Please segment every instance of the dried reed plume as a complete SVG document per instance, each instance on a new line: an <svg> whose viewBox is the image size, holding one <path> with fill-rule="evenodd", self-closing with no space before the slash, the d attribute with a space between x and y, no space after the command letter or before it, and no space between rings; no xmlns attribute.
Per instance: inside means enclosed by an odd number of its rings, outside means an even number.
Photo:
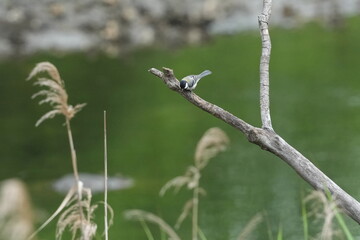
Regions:
<svg viewBox="0 0 360 240"><path fill-rule="evenodd" d="M194 165L188 167L188 168L184 175L176 177L165 184L160 191L160 195L163 196L170 188L174 188L175 192L178 192L183 186L187 186L188 189L193 191L193 197L185 203L183 210L178 219L175 228L179 228L181 224L192 211L192 240L197 240L199 235L200 235L203 240L205 237L199 228L198 223L198 214L199 194L205 194L205 190L199 186L201 175L201 170L208 165L210 159L216 156L219 152L224 151L229 143L229 140L226 134L219 128L212 128L205 132L205 133L198 143L197 146L194 159ZM134 219L142 222L146 221L151 222L156 224L168 235L170 240L180 240L180 239L174 230L163 220L159 217L151 213L139 210L130 210L125 213L125 216L129 219Z"/></svg>
<svg viewBox="0 0 360 240"><path fill-rule="evenodd" d="M74 185L69 191L56 211L28 238L28 240L32 239L53 220L56 216L60 215L59 219L57 223L56 235L56 239L59 240L62 238L62 235L66 228L69 228L72 233L72 239L89 240L93 238L96 232L97 226L92 220L94 215L94 211L98 205L91 205L91 191L87 188L83 188L82 184L79 184L78 189ZM78 196L79 188L81 193L81 200L79 205ZM80 236L76 238L78 234L80 231Z"/></svg>
<svg viewBox="0 0 360 240"><path fill-rule="evenodd" d="M311 207L312 211L308 215L313 215L316 219L324 221L322 229L319 234L318 238L322 240L331 240L335 236L337 236L341 233L338 231L336 231L333 223L334 218L338 213L336 201L334 201L326 196L326 194L321 191L314 191L303 200L306 202L311 202Z"/></svg>
<svg viewBox="0 0 360 240"><path fill-rule="evenodd" d="M60 240L66 228L69 228L72 233L72 238L73 240L77 235L79 231L81 236L77 239L85 240L89 240L94 237L96 232L97 226L93 221L94 211L98 206L97 204L91 205L91 200L92 196L91 194L91 190L87 188L82 188L82 196L80 206L77 202L78 198L74 190L74 192L66 206L67 207L60 216L57 224L56 239ZM80 211L83 214L79 214Z"/></svg>
<svg viewBox="0 0 360 240"><path fill-rule="evenodd" d="M3 181L0 186L0 239L13 240L25 240L33 231L33 213L29 197L25 186L23 182L19 180L15 179L8 179L10 180Z"/></svg>
<svg viewBox="0 0 360 240"><path fill-rule="evenodd" d="M187 170L183 176L178 176L166 183L160 191L160 195L163 196L169 188L174 188L175 191L179 191L180 188L186 185L188 189L193 191L193 197L185 205L182 212L179 217L176 224L176 228L179 228L184 219L188 216L192 209L192 240L197 240L199 232L198 223L199 194L205 194L205 190L200 187L201 170L206 167L210 159L214 157L219 153L225 150L229 143L229 139L225 133L221 129L217 128L211 128L205 132L203 136L198 143L196 149L194 160L194 166L190 166Z"/></svg>
<svg viewBox="0 0 360 240"><path fill-rule="evenodd" d="M160 191L160 195L163 196L167 190L173 187L176 192L185 185L187 185L188 189L193 189L198 186L201 175L199 171L206 167L210 159L214 157L222 151L225 151L230 141L226 134L222 130L218 128L211 128L205 132L203 136L199 141L196 148L194 160L195 166L189 166L188 169L184 175L176 177L165 184Z"/></svg>
<svg viewBox="0 0 360 240"><path fill-rule="evenodd" d="M225 133L219 128L211 128L205 132L203 136L198 143L197 146L195 154L195 165L198 169L202 169L203 168L207 165L209 160L214 157L219 153L226 150L226 146L227 147L229 143L229 139Z"/></svg>
<svg viewBox="0 0 360 240"><path fill-rule="evenodd" d="M44 121L52 118L59 114L64 115L67 121L71 120L75 115L79 111L87 104L78 104L74 107L68 104L68 95L65 89L65 86L56 67L52 64L48 62L42 62L37 64L28 77L27 80L29 80L40 73L44 72L48 74L50 78L44 77L40 77L35 81L34 85L46 88L36 93L32 96L33 99L39 96L44 96L45 98L39 101L39 104L49 103L53 109L45 114L36 122L36 126L38 126Z"/></svg>
<svg viewBox="0 0 360 240"><path fill-rule="evenodd" d="M52 64L48 62L41 62L36 65L27 79L28 80L43 72L47 73L48 77L40 77L35 81L34 85L46 88L41 90L33 95L32 98L39 96L44 96L44 99L39 102L38 104L49 103L52 108L50 111L45 114L37 121L36 126L40 125L44 121L54 117L59 114L62 114L65 118L65 124L67 128L67 131L70 148L73 171L75 179L74 187L70 189L68 194L58 209L35 233L35 234L44 227L67 206L69 208L61 215L58 226L57 238L61 238L62 232L69 224L73 224L71 227L74 239L78 230L81 230L81 237L78 239L85 240L91 239L96 229L90 220L93 212L93 207L90 206L91 193L85 190L81 181L80 182L77 166L77 159L71 128L70 121L75 115L79 111L86 105L84 104L79 104L74 107L68 104L68 95L65 89L65 86L56 67ZM77 207L68 205L75 199L77 199ZM35 235L33 234L30 239Z"/></svg>
<svg viewBox="0 0 360 240"><path fill-rule="evenodd" d="M50 78L40 77L35 81L34 85L47 88L39 91L32 96L32 98L39 96L45 96L45 98L39 102L39 104L48 103L52 106L53 110L51 110L45 114L36 122L36 126L39 126L42 122L55 116L61 114L65 117L69 143L70 147L72 163L74 175L76 181L76 185L79 185L80 181L77 166L77 158L73 140L71 128L70 121L75 115L79 111L87 104L84 103L75 105L75 107L68 105L68 95L65 89L65 85L56 67L52 64L48 62L42 62L37 64L28 77L27 80L29 80L34 77L38 74L44 72L48 74ZM80 197L81 193L79 189L78 196L79 194L79 205L81 200Z"/></svg>

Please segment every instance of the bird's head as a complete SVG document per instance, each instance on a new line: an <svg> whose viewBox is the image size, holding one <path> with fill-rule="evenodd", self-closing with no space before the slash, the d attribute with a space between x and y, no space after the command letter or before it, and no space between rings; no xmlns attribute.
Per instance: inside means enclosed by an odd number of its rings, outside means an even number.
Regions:
<svg viewBox="0 0 360 240"><path fill-rule="evenodd" d="M188 89L188 82L187 81L183 79L183 80L180 81L180 88L183 89Z"/></svg>

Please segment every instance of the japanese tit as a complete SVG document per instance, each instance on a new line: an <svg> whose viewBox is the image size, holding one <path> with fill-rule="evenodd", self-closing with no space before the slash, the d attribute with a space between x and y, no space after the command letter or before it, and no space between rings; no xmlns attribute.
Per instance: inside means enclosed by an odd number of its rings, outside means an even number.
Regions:
<svg viewBox="0 0 360 240"><path fill-rule="evenodd" d="M197 85L197 84L200 80L202 78L206 76L211 74L212 72L208 70L206 70L204 71L198 75L190 75L185 77L180 81L180 85L181 89L190 90L190 91L195 89Z"/></svg>

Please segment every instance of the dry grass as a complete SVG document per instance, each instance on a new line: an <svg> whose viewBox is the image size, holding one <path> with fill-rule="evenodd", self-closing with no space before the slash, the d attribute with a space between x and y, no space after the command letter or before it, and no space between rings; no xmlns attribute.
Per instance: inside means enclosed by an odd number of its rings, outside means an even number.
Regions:
<svg viewBox="0 0 360 240"><path fill-rule="evenodd" d="M25 186L20 180L14 179L8 179L10 180L3 181L0 186L0 239L13 240L24 240L34 231L33 226L33 213L30 201L30 199Z"/></svg>
<svg viewBox="0 0 360 240"><path fill-rule="evenodd" d="M160 191L160 195L163 196L170 188L174 188L175 192L178 192L182 187L186 185L188 189L192 190L193 189L199 187L199 183L201 176L201 170L206 167L210 159L214 157L219 153L226 150L226 148L229 143L229 139L225 133L221 129L217 128L211 128L205 132L203 136L199 141L196 148L194 160L194 166L189 166L187 170L184 175L176 177L169 181L164 185ZM204 189L199 191L204 192Z"/></svg>
<svg viewBox="0 0 360 240"><path fill-rule="evenodd" d="M321 191L314 191L303 200L307 203L310 203L311 210L308 215L310 216L314 216L317 221L323 221L323 225L321 231L317 237L317 239L326 240L331 240L335 237L339 237L340 232L336 230L333 221L336 216L337 212L337 206L336 202L326 196L326 194Z"/></svg>
<svg viewBox="0 0 360 240"><path fill-rule="evenodd" d="M66 228L69 228L72 234L72 239L75 239L79 232L81 234L77 239L86 240L90 240L95 236L97 225L93 222L94 212L98 206L97 204L91 205L91 199L92 197L90 189L82 188L82 196L80 206L77 202L77 195L73 194L70 199L65 208L60 216L57 224L56 239L60 240ZM78 213L81 212L81 214Z"/></svg>
<svg viewBox="0 0 360 240"><path fill-rule="evenodd" d="M182 223L191 212L192 216L192 240L197 240L199 233L198 219L199 203L199 194L205 194L205 190L200 187L201 171L203 169L208 165L210 159L214 158L218 154L226 149L230 141L226 134L222 130L218 128L211 128L207 130L199 141L196 148L194 159L194 166L189 166L187 170L184 175L176 177L166 183L160 191L160 195L163 196L170 188L174 188L175 192L179 191L183 186L187 186L189 190L193 191L193 196L190 200L185 203L183 210L179 217L175 226L176 228L180 227Z"/></svg>
<svg viewBox="0 0 360 240"><path fill-rule="evenodd" d="M205 195L205 190L200 187L201 170L206 167L210 159L214 157L219 153L225 150L229 143L229 139L225 133L219 128L212 128L207 130L198 143L196 149L194 160L194 165L189 166L184 175L176 177L166 183L160 190L160 196L162 196L169 190L173 188L176 194L182 187L186 186L193 194L192 198L185 203L182 211L176 223L175 228L178 229L183 221L192 213L192 240L196 240L200 237L202 239L206 239L199 227L198 224L199 195ZM153 214L139 210L131 210L124 213L128 219L134 219L141 222L146 221L155 223L173 240L180 240L175 231L163 220L159 217ZM147 239L152 239L151 235L149 235ZM146 233L149 229L144 229Z"/></svg>
<svg viewBox="0 0 360 240"><path fill-rule="evenodd" d="M45 89L39 91L32 96L33 99L39 96L44 96L44 99L40 100L39 103L40 105L46 103L50 104L52 106L52 110L51 110L45 114L36 122L36 126L38 126L44 121L52 118L59 114L63 115L67 120L71 120L75 115L79 111L87 104L78 104L74 106L68 104L68 95L66 91L64 82L61 78L59 73L56 67L52 64L48 62L42 62L38 63L28 76L27 80L29 80L41 73L44 72L48 74L50 78L46 77L40 77L35 81L34 85L45 88Z"/></svg>
<svg viewBox="0 0 360 240"><path fill-rule="evenodd" d="M139 210L129 210L125 212L125 217L130 220L146 221L157 225L168 235L169 239L170 240L180 240L180 238L172 228L172 227L167 224L164 220L157 216L151 213L145 211Z"/></svg>
<svg viewBox="0 0 360 240"><path fill-rule="evenodd" d="M253 217L251 219L244 228L240 234L237 239L240 240L246 240L255 229L263 220L263 216L260 212Z"/></svg>
<svg viewBox="0 0 360 240"><path fill-rule="evenodd" d="M108 216L108 206L109 208L108 201L108 197L107 193L108 193L107 187L108 175L107 171L108 169L107 165L108 161L107 152L107 124L106 111L104 111L104 191L104 228L105 240L108 240L108 231L109 227Z"/></svg>
<svg viewBox="0 0 360 240"><path fill-rule="evenodd" d="M94 211L97 207L97 205L91 205L91 193L90 189L83 188L83 183L80 181L77 166L77 158L70 123L70 121L86 104L78 104L74 106L68 104L68 95L66 91L64 82L61 78L59 72L55 66L48 62L42 62L37 64L30 74L27 80L31 79L37 75L44 72L49 76L45 77L40 77L35 81L34 85L44 88L32 96L33 99L39 96L45 97L38 103L41 104L48 103L53 109L45 114L37 121L36 126L38 126L44 121L52 118L58 115L64 115L70 148L73 169L75 180L74 187L70 189L67 195L60 206L55 212L30 238L32 238L42 229L58 215L61 213L57 226L56 238L60 240L66 228L69 228L72 233L72 239L89 240L94 237L96 230L96 225L92 220Z"/></svg>
<svg viewBox="0 0 360 240"><path fill-rule="evenodd" d="M205 167L208 163L209 160L214 157L219 153L226 150L227 147L230 141L226 134L219 128L211 128L205 132L203 136L198 143L196 148L195 155L195 164L196 168L201 169Z"/></svg>

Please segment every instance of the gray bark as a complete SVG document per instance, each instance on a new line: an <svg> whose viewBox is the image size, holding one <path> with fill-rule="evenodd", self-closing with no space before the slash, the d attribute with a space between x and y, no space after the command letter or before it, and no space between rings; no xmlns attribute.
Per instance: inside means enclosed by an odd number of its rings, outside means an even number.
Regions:
<svg viewBox="0 0 360 240"><path fill-rule="evenodd" d="M263 128L272 129L272 126L270 114L269 88L269 68L271 49L271 43L270 36L268 28L268 22L271 14L271 10L272 0L264 0L264 5L262 13L258 17L260 33L262 41L262 52L260 62L260 99L261 119Z"/></svg>

